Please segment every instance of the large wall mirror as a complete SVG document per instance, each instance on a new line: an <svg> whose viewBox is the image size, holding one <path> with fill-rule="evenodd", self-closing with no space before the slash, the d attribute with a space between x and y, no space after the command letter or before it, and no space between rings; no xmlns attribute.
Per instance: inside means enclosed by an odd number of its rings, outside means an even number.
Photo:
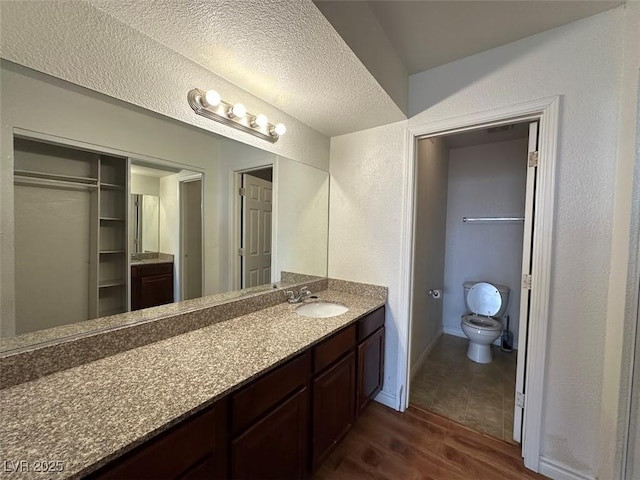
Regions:
<svg viewBox="0 0 640 480"><path fill-rule="evenodd" d="M11 283L2 275L1 349L15 349L17 337L41 341L52 328L64 336L78 331L71 325L90 325L93 319L155 305L249 289L273 288L284 272L324 277L327 273L329 175L326 171L199 129L3 60L0 74L2 101L2 154L3 218L13 231L13 244L3 244L2 261L12 258L15 272Z"/></svg>

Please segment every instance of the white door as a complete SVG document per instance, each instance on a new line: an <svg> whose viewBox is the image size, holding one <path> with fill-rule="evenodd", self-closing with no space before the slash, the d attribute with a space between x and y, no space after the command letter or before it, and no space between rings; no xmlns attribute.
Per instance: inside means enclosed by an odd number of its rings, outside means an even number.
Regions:
<svg viewBox="0 0 640 480"><path fill-rule="evenodd" d="M272 198L272 182L261 179L244 173L242 179L244 191L242 206L242 288L250 287L270 283L271 279Z"/></svg>
<svg viewBox="0 0 640 480"><path fill-rule="evenodd" d="M533 155L537 160L538 128L538 122L532 122L529 126L528 156L527 160L528 164L525 203L524 231L523 240L521 299L520 306L517 363L514 422L513 439L518 442L522 442L523 432L524 404L527 341L529 322L529 312L531 292L530 285L530 277L532 273L531 258L534 225L533 221L537 168L537 161L531 163L530 159Z"/></svg>
<svg viewBox="0 0 640 480"><path fill-rule="evenodd" d="M181 211L182 245L182 300L199 298L203 295L202 280L202 196L202 180L192 180L181 182Z"/></svg>

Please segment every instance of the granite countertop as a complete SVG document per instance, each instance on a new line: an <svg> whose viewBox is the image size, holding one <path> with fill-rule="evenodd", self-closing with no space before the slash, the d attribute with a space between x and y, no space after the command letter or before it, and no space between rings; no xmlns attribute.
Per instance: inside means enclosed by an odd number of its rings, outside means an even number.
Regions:
<svg viewBox="0 0 640 480"><path fill-rule="evenodd" d="M131 266L147 265L152 264L165 264L167 263L172 264L174 260L168 260L164 259L154 258L154 259L132 260L131 262Z"/></svg>
<svg viewBox="0 0 640 480"><path fill-rule="evenodd" d="M164 264L168 263L173 264L173 259L159 258L147 258L149 259L131 260L131 266L147 265L152 264Z"/></svg>
<svg viewBox="0 0 640 480"><path fill-rule="evenodd" d="M89 473L192 414L359 318L384 304L384 300L325 289L317 294L319 299L342 303L349 307L349 311L336 317L320 319L299 316L294 310L298 306L284 303L60 372L0 391L0 478L76 478ZM64 463L64 472L58 474L33 472L37 461L60 461ZM12 474L12 465L20 467L16 462L22 462L30 470Z"/></svg>
<svg viewBox="0 0 640 480"><path fill-rule="evenodd" d="M157 252L147 252L145 253L140 253L132 254L131 261L131 266L153 264L174 263L174 255Z"/></svg>

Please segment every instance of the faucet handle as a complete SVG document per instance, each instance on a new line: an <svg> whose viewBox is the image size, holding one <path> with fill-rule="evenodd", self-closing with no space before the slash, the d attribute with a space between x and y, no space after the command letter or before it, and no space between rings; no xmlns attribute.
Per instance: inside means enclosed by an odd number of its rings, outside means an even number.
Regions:
<svg viewBox="0 0 640 480"><path fill-rule="evenodd" d="M292 300L295 296L294 292L290 290L286 291L285 292L286 297L290 300Z"/></svg>

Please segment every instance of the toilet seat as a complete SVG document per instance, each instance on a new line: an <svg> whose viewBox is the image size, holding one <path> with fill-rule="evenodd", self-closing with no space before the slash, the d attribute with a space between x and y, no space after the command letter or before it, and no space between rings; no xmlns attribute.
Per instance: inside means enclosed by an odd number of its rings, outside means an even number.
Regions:
<svg viewBox="0 0 640 480"><path fill-rule="evenodd" d="M462 322L469 327L484 331L498 331L502 330L502 324L494 318L486 316L476 315L464 315L462 318Z"/></svg>

